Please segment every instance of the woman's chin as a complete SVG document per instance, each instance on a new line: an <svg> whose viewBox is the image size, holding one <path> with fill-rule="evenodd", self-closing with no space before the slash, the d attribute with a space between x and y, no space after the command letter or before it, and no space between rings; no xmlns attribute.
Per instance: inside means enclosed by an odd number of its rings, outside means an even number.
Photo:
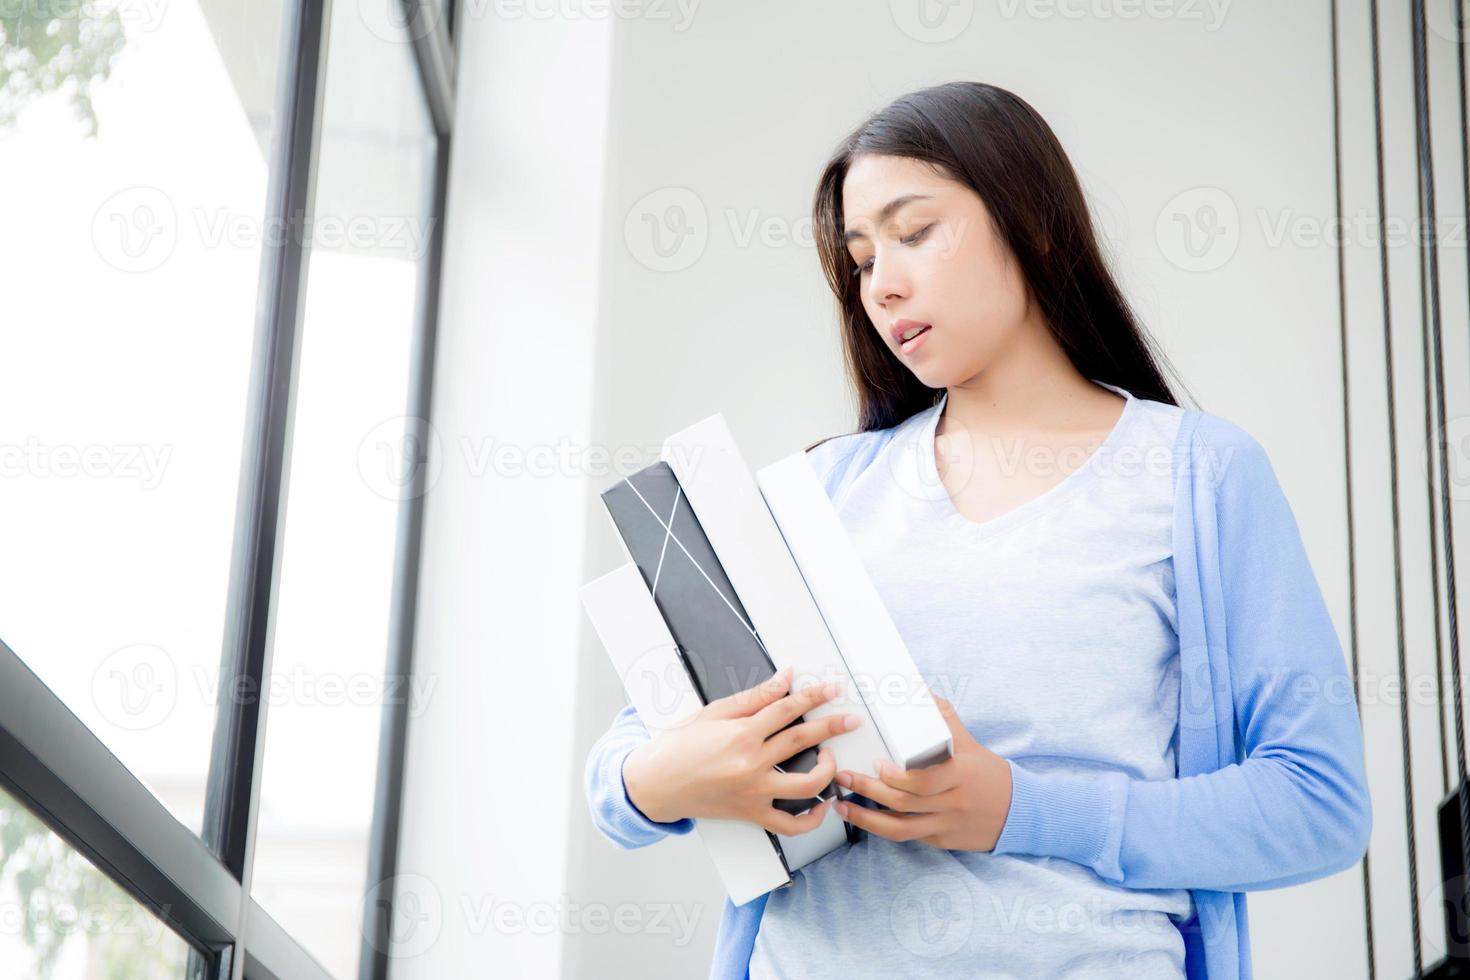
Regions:
<svg viewBox="0 0 1470 980"><path fill-rule="evenodd" d="M950 373L935 365L919 365L912 368L912 372L916 379L929 388L938 389L947 388L952 382Z"/></svg>

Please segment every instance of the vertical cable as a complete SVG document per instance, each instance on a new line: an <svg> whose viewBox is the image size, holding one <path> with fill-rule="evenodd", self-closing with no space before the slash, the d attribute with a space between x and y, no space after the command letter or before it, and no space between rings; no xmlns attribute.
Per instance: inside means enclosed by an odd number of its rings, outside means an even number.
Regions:
<svg viewBox="0 0 1470 980"><path fill-rule="evenodd" d="M1353 690L1355 698L1359 689L1359 644L1353 491L1350 384L1345 259L1345 243L1339 239L1337 255L1339 325L1342 365L1343 420L1347 531L1347 559L1349 606L1349 641ZM1330 26L1332 85L1335 204L1339 228L1343 227L1343 199L1340 70L1340 57L1338 37L1338 0L1330 0ZM1365 922L1366 952L1369 980L1375 980L1376 976L1369 855L1365 853L1362 862L1362 876Z"/></svg>
<svg viewBox="0 0 1470 980"><path fill-rule="evenodd" d="M1439 489L1445 562L1446 600L1454 702L1457 772L1459 781L1463 783L1466 773L1457 618L1457 596L1453 539L1453 518L1449 492L1448 455L1449 451L1446 412L1439 288L1436 211L1427 73L1427 60L1424 0L1412 0L1412 12L1418 199L1421 224L1421 280L1427 301L1421 305L1421 318L1427 320L1434 347L1434 385L1435 405L1439 420ZM1457 794L1463 867L1470 868L1470 797L1463 790ZM1437 595L1435 617L1438 625Z"/></svg>
<svg viewBox="0 0 1470 980"><path fill-rule="evenodd" d="M1377 189L1376 187L1380 251L1380 276L1382 289L1389 451L1397 655L1400 690L1407 690L1406 669L1402 556L1397 439L1388 258L1385 234L1386 214L1379 31L1377 0L1369 0L1370 13ZM1400 718L1410 893L1411 928L1414 976L1422 975L1422 955L1417 873L1417 853L1412 786L1412 770L1407 699L1400 697Z"/></svg>

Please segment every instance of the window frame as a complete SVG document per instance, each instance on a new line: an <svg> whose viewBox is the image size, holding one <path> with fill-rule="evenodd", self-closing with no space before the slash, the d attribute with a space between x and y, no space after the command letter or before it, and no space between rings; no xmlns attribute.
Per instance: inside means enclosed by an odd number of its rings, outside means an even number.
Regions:
<svg viewBox="0 0 1470 980"><path fill-rule="evenodd" d="M186 828L5 643L0 640L0 785L194 948L187 975L193 980L332 980L324 968L250 897L267 717L264 698L221 698L213 737L203 833ZM272 616L277 592L298 358L326 67L331 0L284 0L265 218L290 232L264 242L219 689L264 692L271 667ZM447 18L434 14L435 0L400 0L406 25L429 24L412 32L414 61L429 113L435 155L427 188L431 232L416 288L406 435L426 437L430 421L454 92L455 53ZM411 678L427 469L419 465L399 506L385 690L400 690L393 678ZM387 699L383 707L368 858L368 892L397 875L408 708L407 699ZM384 889L387 906L364 910L359 980L387 980L393 891Z"/></svg>

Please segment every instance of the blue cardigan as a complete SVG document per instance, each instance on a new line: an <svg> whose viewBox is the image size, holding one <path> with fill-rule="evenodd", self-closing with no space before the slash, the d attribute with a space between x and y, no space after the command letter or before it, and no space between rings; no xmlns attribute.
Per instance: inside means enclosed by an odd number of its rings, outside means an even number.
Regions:
<svg viewBox="0 0 1470 980"><path fill-rule="evenodd" d="M1175 490L1173 542L1181 681L1177 779L1137 780L1121 772L1077 774L1031 771L1010 760L1013 798L995 852L1061 857L1084 865L1109 882L1140 889L1188 888L1195 902L1195 917L1182 924L1188 979L1252 977L1245 891L1292 886L1348 869L1361 859L1368 847L1372 820L1357 702L1339 641L1300 537L1299 529L1263 447L1243 429L1220 417L1190 408L1183 415L1173 453ZM691 818L662 824L648 819L629 801L622 779L622 761L650 733L628 704L590 751L583 778L593 822L619 848L637 848L694 828ZM767 895L737 907L726 896L710 973L712 980L744 979ZM894 433L887 429L840 440L842 456L824 477L833 500Z"/></svg>

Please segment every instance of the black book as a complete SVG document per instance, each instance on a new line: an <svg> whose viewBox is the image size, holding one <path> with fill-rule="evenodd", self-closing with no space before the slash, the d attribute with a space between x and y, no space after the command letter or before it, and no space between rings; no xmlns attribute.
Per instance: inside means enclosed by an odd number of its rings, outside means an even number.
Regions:
<svg viewBox="0 0 1470 980"><path fill-rule="evenodd" d="M667 625L698 695L704 704L756 686L776 673L776 668L714 552L669 464L659 461L623 479L601 493L602 500ZM793 814L803 814L821 799L835 800L838 787L831 781L817 799L773 799L774 807ZM818 748L809 746L776 767L785 772L810 772L817 764ZM802 723L799 717L785 727Z"/></svg>

